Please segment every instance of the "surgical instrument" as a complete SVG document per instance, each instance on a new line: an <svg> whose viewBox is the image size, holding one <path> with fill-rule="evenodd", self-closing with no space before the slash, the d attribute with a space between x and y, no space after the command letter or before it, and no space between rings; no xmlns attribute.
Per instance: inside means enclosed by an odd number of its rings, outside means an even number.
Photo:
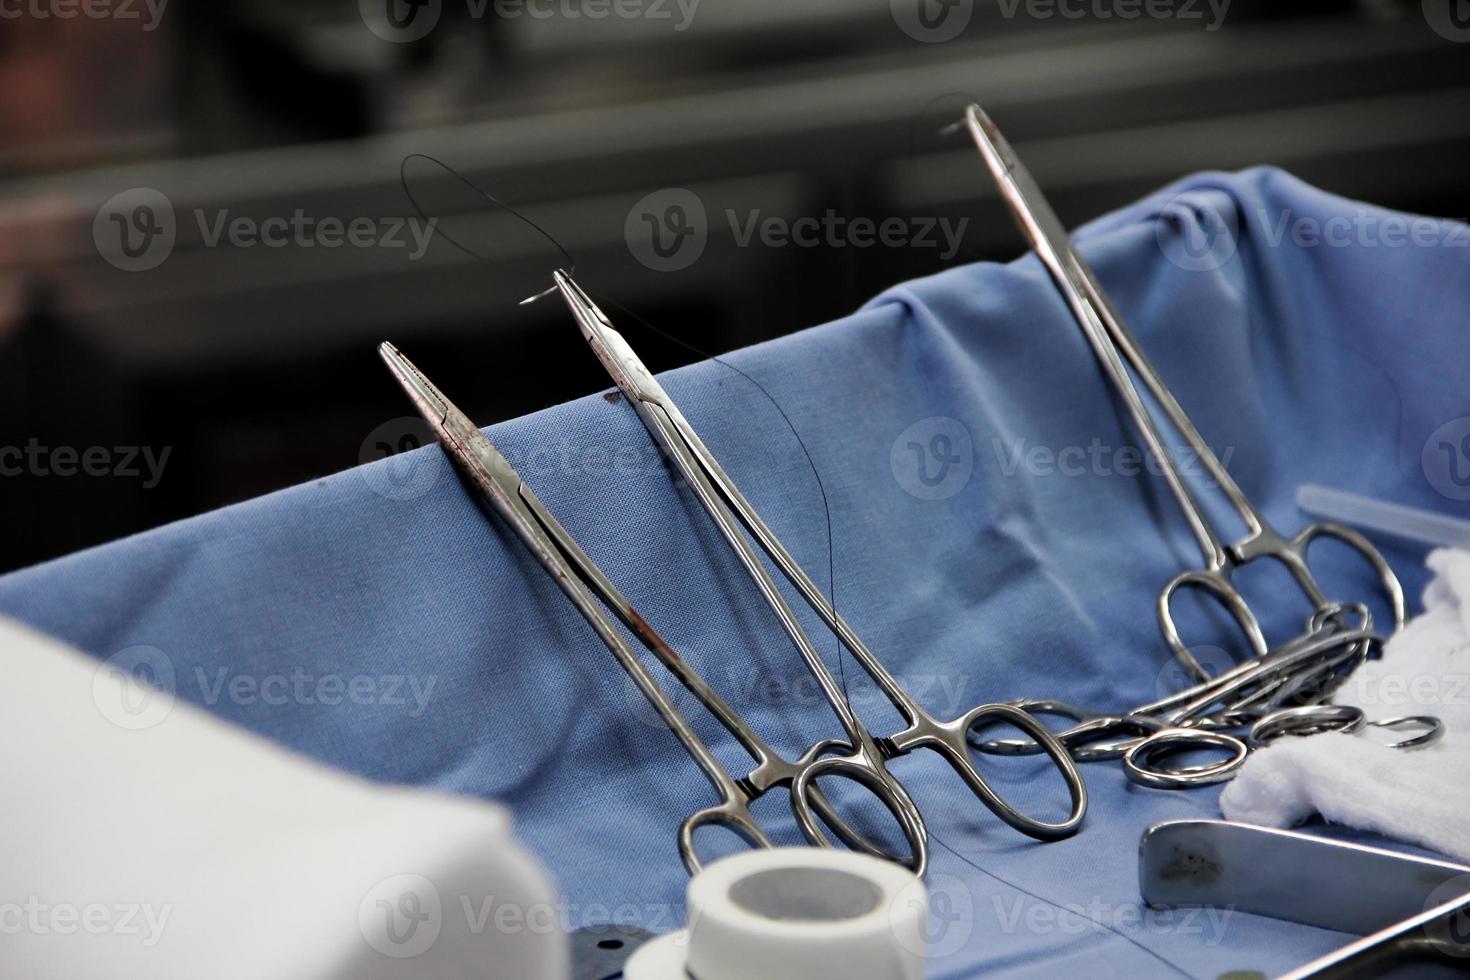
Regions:
<svg viewBox="0 0 1470 980"><path fill-rule="evenodd" d="M1173 600L1182 589L1196 589L1213 597L1239 625L1255 656L1239 666L1248 667L1270 660L1271 649L1257 618L1233 580L1233 572L1252 561L1268 557L1285 566L1313 608L1304 637L1312 642L1325 632L1328 645L1345 653L1315 665L1308 658L1301 670L1282 673L1259 691L1249 691L1245 701L1213 715L1196 710L1166 709L1168 718L1183 723L1173 730L1148 731L1162 709L1155 703L1115 719L1115 726L1132 730L1138 737L1122 746L1125 771L1138 783L1173 788L1228 779L1243 762L1250 746L1218 729L1257 722L1289 700L1320 702L1379 644L1367 606L1329 601L1308 565L1308 548L1318 538L1333 538L1355 550L1376 571L1397 631L1405 620L1405 600L1400 582L1382 555L1359 532L1335 523L1313 523L1288 540L1275 530L1237 484L1192 423L1111 302L1036 183L993 122L977 105L970 105L963 121L1017 222L1058 288L1181 508L1203 554L1204 568L1179 573L1163 587L1155 607L1161 629L1173 655L1200 685L1182 694L1211 697L1211 676L1185 644L1173 616ZM1241 540L1228 544L1212 522L1167 449L1161 428L1129 373L1130 366L1248 530ZM1232 756L1222 763L1171 770L1157 768L1153 762L1164 755L1195 748L1226 749ZM1349 612L1360 616L1360 626L1352 629L1346 621ZM1095 729L1109 727L1095 719L1083 719ZM1350 646L1340 646L1345 636L1354 637Z"/></svg>
<svg viewBox="0 0 1470 980"><path fill-rule="evenodd" d="M1304 700L1315 703L1380 640L1366 627L1354 630L1317 629L1258 658L1242 662L1214 678L1120 714L1104 715L1055 700L1027 699L1012 702L1032 713L1063 716L1076 723L1055 735L1080 763L1121 758L1126 774L1136 782L1156 788L1176 789L1219 782L1232 777L1253 747L1246 730L1269 719L1277 734L1327 730L1335 725L1330 712L1313 717L1288 705ZM1227 751L1229 757L1218 763L1171 769L1156 764L1166 755L1202 748ZM979 729L971 733L971 741L979 751L1002 754L1033 754L1040 749L1027 739L984 739ZM1334 707L1311 703L1311 708Z"/></svg>
<svg viewBox="0 0 1470 980"><path fill-rule="evenodd" d="M1470 948L1465 927L1470 920L1470 867L1296 832L1217 820L1175 820L1153 826L1141 837L1139 856L1139 889L1144 902L1156 908L1213 906L1291 921L1340 932L1370 935L1287 974L1282 980L1386 976L1390 966L1435 964L1458 976L1470 963Z"/></svg>
<svg viewBox="0 0 1470 980"><path fill-rule="evenodd" d="M934 750L949 764L982 803L1013 828L1039 840L1057 840L1075 833L1083 821L1088 795L1073 758L1036 717L1010 704L983 704L948 722L935 719L905 690L832 605L752 507L677 406L601 310L567 272L555 271L555 283L589 345L643 422L654 441L672 461L718 527L819 682L825 696L842 720L857 754L849 758L819 760L802 776L843 775L888 781L886 763L919 749ZM978 770L968 748L967 734L973 726L1004 722L1024 732L1048 755L1064 779L1071 798L1070 814L1061 822L1047 822L1022 813L1000 796ZM873 738L856 714L743 530L748 533L855 659L901 716L906 727L888 738Z"/></svg>
<svg viewBox="0 0 1470 980"><path fill-rule="evenodd" d="M1285 735L1301 736L1330 731L1357 732L1367 728L1386 729L1418 728L1423 731L1387 745L1399 749L1414 749L1433 743L1443 735L1443 721L1432 716L1407 716L1368 721L1360 708L1324 703L1321 699L1382 640L1366 628L1346 631L1320 629L1276 649L1266 656L1243 662L1214 678L1120 714L1106 715L1056 700L1026 699L1011 702L1033 713L1067 718L1075 724L1055 734L1079 763L1122 758L1125 772L1136 782L1156 788L1177 789L1220 782L1232 777L1251 752ZM1159 766L1159 760L1171 753L1217 748L1229 754L1222 762L1172 769ZM984 739L978 730L971 733L972 742L980 751L1001 754L1033 754L1041 749L1026 739Z"/></svg>
<svg viewBox="0 0 1470 980"><path fill-rule="evenodd" d="M1307 550L1316 539L1330 536L1358 552L1377 572L1397 630L1405 619L1405 600L1400 582L1382 555L1357 531L1336 523L1313 523L1290 539L1279 534L1252 503L1192 423L1071 241L1065 228L1030 175L993 122L978 105L970 105L963 121L1018 223L1064 297L1148 449L1153 454L1204 555L1204 569L1184 571L1165 585L1156 607L1163 634L1178 660L1193 677L1203 681L1210 676L1185 644L1173 619L1172 600L1181 589L1199 589L1211 595L1234 617L1257 656L1265 656L1269 647L1259 622L1231 577L1235 570L1259 558L1275 559L1288 569L1318 615L1333 608L1308 566ZM1244 538L1229 544L1213 525L1168 451L1159 426L1128 373L1131 365L1170 424L1180 434L1248 530Z"/></svg>
<svg viewBox="0 0 1470 980"><path fill-rule="evenodd" d="M1345 705L1318 704L1278 710L1262 718L1251 726L1246 741L1254 748L1262 748L1281 737L1307 735L1330 731L1355 734L1370 728L1389 730L1422 728L1420 733L1397 741L1386 743L1386 747L1406 750L1421 748L1440 740L1445 730L1441 719L1431 716L1400 716L1369 721L1361 708Z"/></svg>
<svg viewBox="0 0 1470 980"><path fill-rule="evenodd" d="M816 846L832 846L818 826L816 813L846 841L856 836L837 816L815 783L816 776L839 772L869 790L896 819L909 846L909 865L922 874L926 856L925 829L917 809L899 782L866 766L866 757L839 740L819 741L794 763L781 758L659 635L557 521L483 433L391 344L383 343L379 353L475 494L507 523L579 611L699 767L721 798L720 804L689 815L679 827L679 854L692 874L700 868L694 838L696 829L716 824L732 831L754 847L771 847L773 843L751 814L750 804L775 787L786 787L803 834ZM757 763L748 775L736 779L723 767L633 651L605 610L609 610L728 731Z"/></svg>

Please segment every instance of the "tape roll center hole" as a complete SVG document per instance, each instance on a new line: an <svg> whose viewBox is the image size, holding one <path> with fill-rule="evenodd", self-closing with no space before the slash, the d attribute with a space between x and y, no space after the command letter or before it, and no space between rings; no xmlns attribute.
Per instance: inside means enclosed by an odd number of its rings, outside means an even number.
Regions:
<svg viewBox="0 0 1470 980"><path fill-rule="evenodd" d="M834 922L859 918L879 908L883 896L879 887L867 879L835 868L776 868L757 872L734 883L728 891L733 904L752 914L776 921Z"/></svg>

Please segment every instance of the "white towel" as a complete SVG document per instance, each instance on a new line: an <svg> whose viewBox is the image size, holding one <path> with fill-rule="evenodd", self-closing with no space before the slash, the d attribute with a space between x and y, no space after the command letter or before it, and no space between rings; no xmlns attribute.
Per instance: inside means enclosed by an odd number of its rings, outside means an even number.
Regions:
<svg viewBox="0 0 1470 980"><path fill-rule="evenodd" d="M1362 664L1333 700L1337 703L1362 707L1370 720L1407 715L1434 715L1442 719L1447 729L1439 743L1409 751L1390 748L1385 742L1417 733L1368 728L1357 734L1332 733L1280 740L1253 755L1221 796L1222 813L1230 820L1287 828L1319 813L1329 821L1419 844L1463 861L1470 861L1470 676L1470 551L1443 549L1431 553L1427 564L1436 574L1424 594L1425 613L1413 620L1388 644L1381 659Z"/></svg>
<svg viewBox="0 0 1470 980"><path fill-rule="evenodd" d="M0 794L0 980L199 980L408 980L449 977L472 980L558 980L569 975L567 939L537 911L557 910L555 895L539 866L511 839L509 813L486 802L366 783L303 759L222 722L35 632L0 618L0 655L7 677L0 689ZM517 930L496 927L506 907L521 913Z"/></svg>

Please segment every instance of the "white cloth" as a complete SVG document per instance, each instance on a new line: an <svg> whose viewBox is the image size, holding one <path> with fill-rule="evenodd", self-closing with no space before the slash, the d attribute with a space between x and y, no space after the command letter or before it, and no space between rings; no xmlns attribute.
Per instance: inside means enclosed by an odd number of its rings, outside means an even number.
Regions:
<svg viewBox="0 0 1470 980"><path fill-rule="evenodd" d="M1408 751L1388 747L1385 742L1415 734L1370 728L1355 734L1331 733L1299 738L1283 738L1253 755L1219 799L1223 813L1230 820L1280 827L1295 825L1316 813L1331 822L1375 832L1427 847L1470 863L1470 551L1442 549L1430 554L1427 565L1436 573L1424 595L1425 613L1411 621L1387 646L1382 658L1362 664L1333 701L1363 708L1369 720L1407 715L1432 715L1441 718L1447 729L1439 743Z"/></svg>
<svg viewBox="0 0 1470 980"><path fill-rule="evenodd" d="M512 839L506 810L480 801L374 785L305 760L214 718L35 632L0 618L0 660L7 672L0 693L0 794L0 980L74 980L83 976L124 980L388 980L429 977L459 980L564 980L569 971L567 943L555 915L536 917L535 909L554 910L555 896L543 871ZM522 929L496 928L505 905L520 905Z"/></svg>

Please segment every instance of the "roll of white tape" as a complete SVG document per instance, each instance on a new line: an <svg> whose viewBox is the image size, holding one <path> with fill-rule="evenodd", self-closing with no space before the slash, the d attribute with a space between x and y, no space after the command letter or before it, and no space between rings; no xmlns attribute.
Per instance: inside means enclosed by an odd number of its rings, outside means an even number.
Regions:
<svg viewBox="0 0 1470 980"><path fill-rule="evenodd" d="M626 980L806 980L821 976L838 976L854 980L922 980L928 896L921 881L908 870L889 862L847 851L810 848L779 848L749 851L715 862L692 879L688 888L689 928L646 944L625 965Z"/></svg>

